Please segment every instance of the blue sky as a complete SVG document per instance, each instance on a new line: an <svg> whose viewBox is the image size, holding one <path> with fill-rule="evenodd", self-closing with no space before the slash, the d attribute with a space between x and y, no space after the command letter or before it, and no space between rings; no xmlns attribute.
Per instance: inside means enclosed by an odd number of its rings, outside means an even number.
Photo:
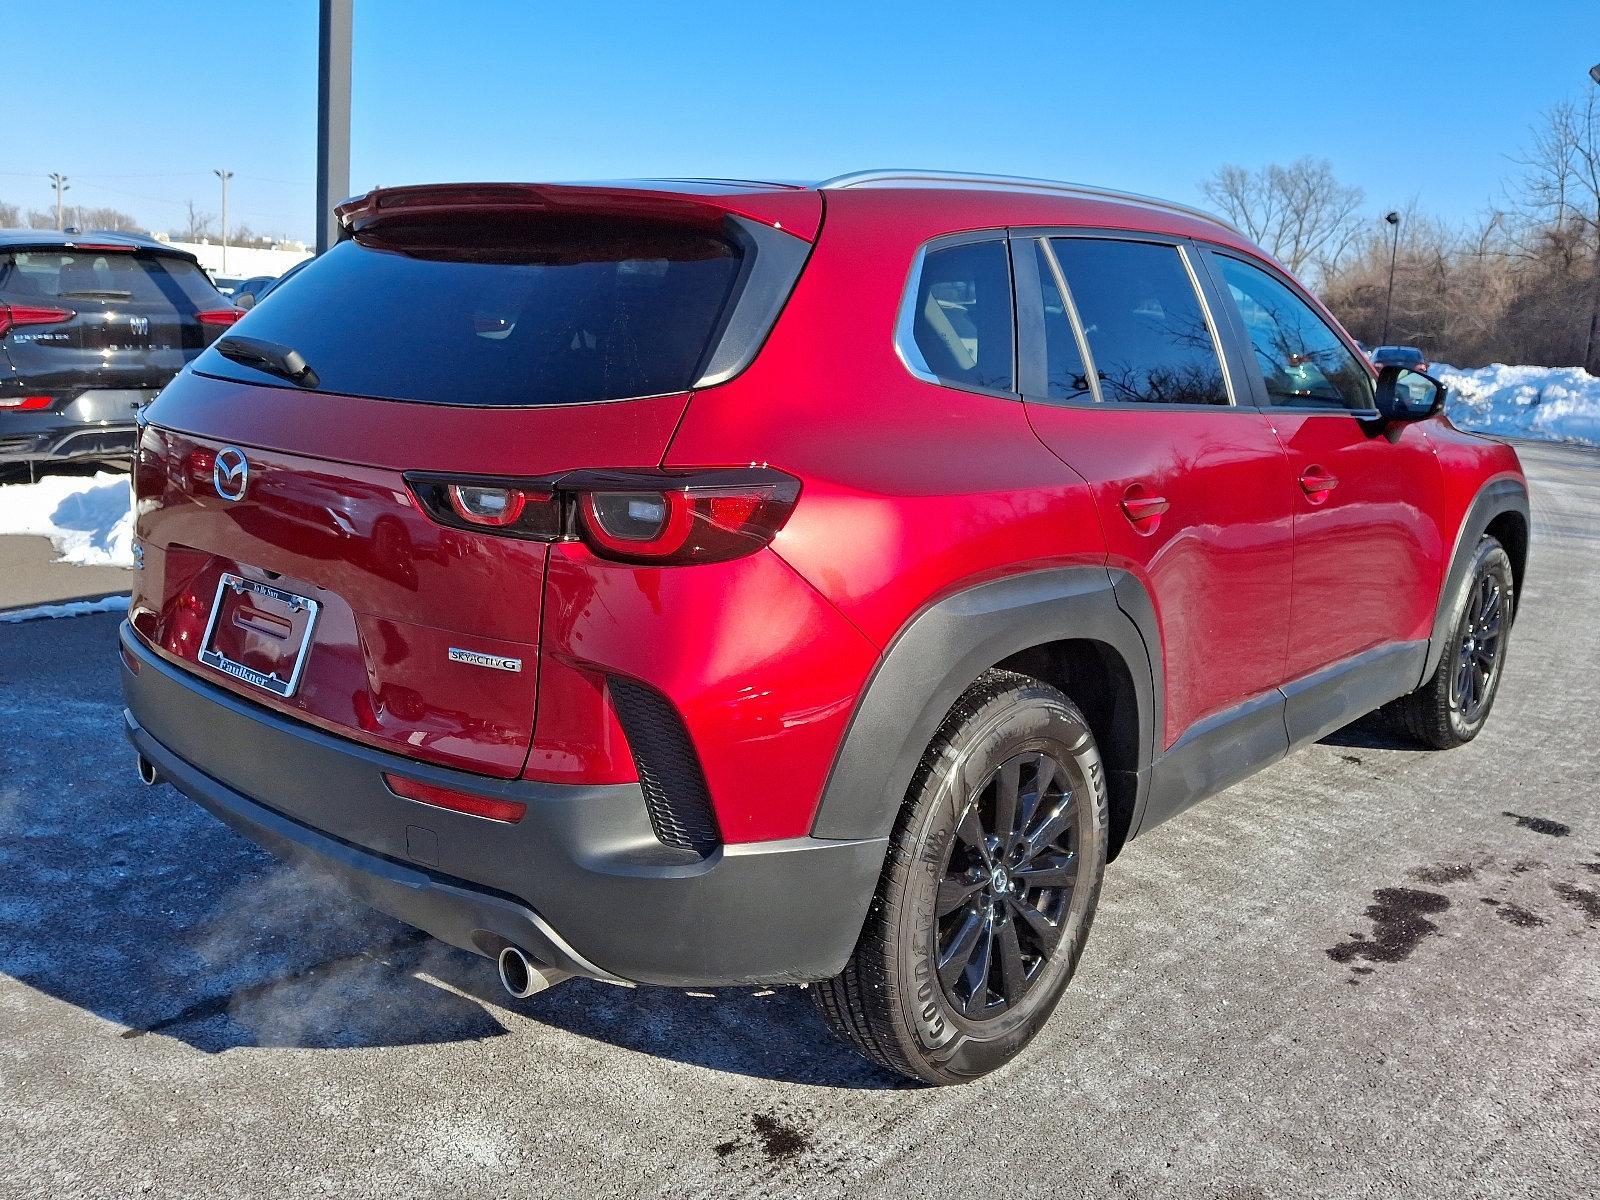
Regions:
<svg viewBox="0 0 1600 1200"><path fill-rule="evenodd" d="M1493 197L1541 110L1590 86L1585 71L1600 58L1600 11L1594 0L1390 0L1386 3L1180 2L897 3L891 0L773 4L356 0L352 187L447 179L581 179L676 173L811 179L874 165L955 168L1101 183L1195 201L1198 181L1224 161L1254 166L1310 153L1331 159L1339 177L1363 187L1375 212L1409 203L1451 220L1468 218ZM181 223L186 199L217 212L216 166L234 170L229 215L257 230L309 237L313 224L316 0L9 1L3 8L7 44L31 49L8 68L8 118L0 130L0 199L42 209L54 201L44 174L59 170L73 179L69 202L120 207L161 229Z"/></svg>

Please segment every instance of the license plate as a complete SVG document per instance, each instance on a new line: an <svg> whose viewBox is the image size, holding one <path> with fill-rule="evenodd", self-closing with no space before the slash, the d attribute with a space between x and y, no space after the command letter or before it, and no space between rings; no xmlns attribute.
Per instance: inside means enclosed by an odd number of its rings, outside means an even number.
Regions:
<svg viewBox="0 0 1600 1200"><path fill-rule="evenodd" d="M299 683L319 609L319 602L231 573L222 574L199 656L199 662L282 698L292 697Z"/></svg>

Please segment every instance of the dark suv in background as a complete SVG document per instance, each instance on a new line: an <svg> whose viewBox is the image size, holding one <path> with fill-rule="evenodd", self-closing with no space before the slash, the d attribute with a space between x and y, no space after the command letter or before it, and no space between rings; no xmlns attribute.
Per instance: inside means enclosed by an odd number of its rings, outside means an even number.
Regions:
<svg viewBox="0 0 1600 1200"><path fill-rule="evenodd" d="M144 236L122 233L0 230L0 467L72 460L127 459L133 451L137 410L241 314L213 285L192 256Z"/></svg>

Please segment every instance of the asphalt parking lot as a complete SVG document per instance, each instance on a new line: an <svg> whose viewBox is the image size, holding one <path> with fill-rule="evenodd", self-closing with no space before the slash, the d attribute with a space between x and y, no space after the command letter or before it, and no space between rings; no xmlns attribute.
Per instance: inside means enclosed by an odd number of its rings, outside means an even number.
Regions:
<svg viewBox="0 0 1600 1200"><path fill-rule="evenodd" d="M112 615L0 626L0 1196L297 1196L748 1195L1330 1197L1584 1196L1600 1188L1600 632L1600 451L1523 446L1535 493L1531 576L1494 719L1478 742L1448 755L1417 752L1364 725L1345 730L1139 840L1113 866L1079 977L1025 1061L965 1089L904 1088L833 1043L801 990L694 995L574 981L525 1002L507 1002L488 963L428 941L277 864L168 789L138 786L120 730Z"/></svg>

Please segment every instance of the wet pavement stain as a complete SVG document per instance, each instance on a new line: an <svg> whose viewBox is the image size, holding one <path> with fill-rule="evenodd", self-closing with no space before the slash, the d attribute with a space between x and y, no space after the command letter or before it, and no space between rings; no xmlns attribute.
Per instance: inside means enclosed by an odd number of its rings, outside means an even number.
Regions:
<svg viewBox="0 0 1600 1200"><path fill-rule="evenodd" d="M1583 913L1590 922L1600 922L1600 892L1579 887L1564 881L1551 882L1551 889L1562 899Z"/></svg>
<svg viewBox="0 0 1600 1200"><path fill-rule="evenodd" d="M1509 924L1521 928L1530 928L1544 925L1548 923L1545 918L1513 902L1507 901L1497 907L1495 915Z"/></svg>
<svg viewBox="0 0 1600 1200"><path fill-rule="evenodd" d="M1374 923L1371 938L1361 933L1351 933L1350 940L1324 951L1334 961L1345 965L1361 958L1374 963L1396 963L1408 958L1424 938L1439 933L1439 927L1427 918L1450 908L1450 900L1441 894L1410 888L1381 888L1372 892L1375 903L1366 907L1366 916Z"/></svg>
<svg viewBox="0 0 1600 1200"><path fill-rule="evenodd" d="M1594 874L1600 875L1600 861L1594 862L1580 863L1579 865L1584 869Z"/></svg>
<svg viewBox="0 0 1600 1200"><path fill-rule="evenodd" d="M1346 754L1340 756L1344 762L1356 765L1361 765L1363 761L1360 756Z"/></svg>
<svg viewBox="0 0 1600 1200"><path fill-rule="evenodd" d="M1476 867L1465 863L1442 863L1431 866L1414 868L1407 872L1408 876L1415 881L1436 885L1440 885L1476 879Z"/></svg>
<svg viewBox="0 0 1600 1200"><path fill-rule="evenodd" d="M1566 824L1546 818L1534 816L1527 816L1504 810L1503 815L1513 819L1519 827L1538 833L1554 837L1564 837L1570 835L1572 829Z"/></svg>
<svg viewBox="0 0 1600 1200"><path fill-rule="evenodd" d="M811 1147L810 1138L802 1128L771 1113L751 1114L750 1121L755 1145L770 1163L795 1157ZM752 1143L744 1139L736 1138L715 1145L712 1150L720 1158L727 1158Z"/></svg>

